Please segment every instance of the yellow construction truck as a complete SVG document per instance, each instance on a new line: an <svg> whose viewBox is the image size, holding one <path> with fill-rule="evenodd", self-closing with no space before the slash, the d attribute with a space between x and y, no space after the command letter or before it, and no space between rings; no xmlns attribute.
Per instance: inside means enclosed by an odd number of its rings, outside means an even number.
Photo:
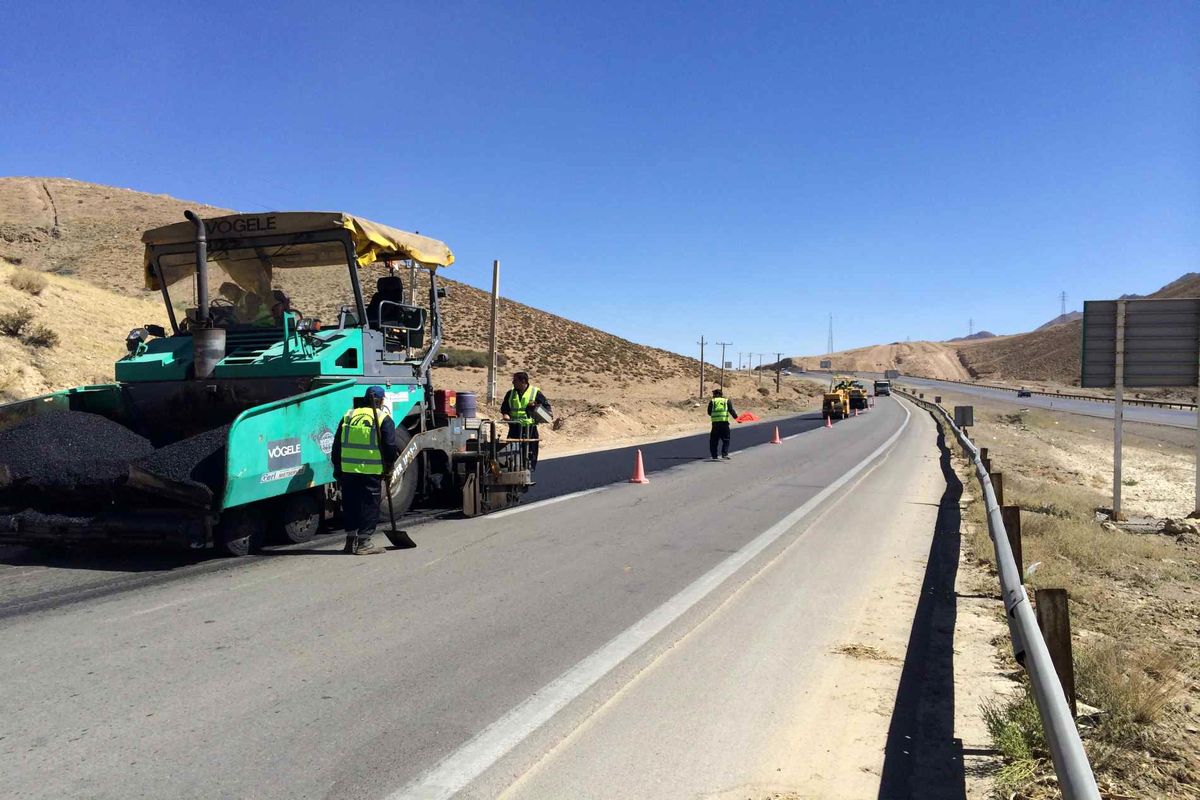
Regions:
<svg viewBox="0 0 1200 800"><path fill-rule="evenodd" d="M822 412L823 416L833 419L843 419L849 416L850 410L850 399L848 390L844 387L842 382L833 381L828 392L823 394Z"/></svg>
<svg viewBox="0 0 1200 800"><path fill-rule="evenodd" d="M863 383L858 380L849 380L847 388L849 398L850 410L866 410L868 407L868 393Z"/></svg>

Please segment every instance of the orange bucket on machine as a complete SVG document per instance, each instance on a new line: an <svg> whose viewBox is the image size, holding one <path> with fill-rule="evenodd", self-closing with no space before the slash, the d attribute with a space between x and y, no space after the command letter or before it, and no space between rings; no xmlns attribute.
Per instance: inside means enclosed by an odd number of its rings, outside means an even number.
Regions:
<svg viewBox="0 0 1200 800"><path fill-rule="evenodd" d="M457 405L457 394L455 390L448 390L440 389L434 391L434 412L435 416L450 418L455 418L458 416Z"/></svg>

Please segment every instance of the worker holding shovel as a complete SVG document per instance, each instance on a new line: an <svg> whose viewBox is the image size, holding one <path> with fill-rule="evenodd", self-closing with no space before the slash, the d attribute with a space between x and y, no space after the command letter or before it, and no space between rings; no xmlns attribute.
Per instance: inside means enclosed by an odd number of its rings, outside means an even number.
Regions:
<svg viewBox="0 0 1200 800"><path fill-rule="evenodd" d="M341 487L343 519L347 536L345 552L357 555L367 555L385 552L383 548L375 547L372 539L380 519L381 489L384 479L399 455L394 422L384 408L385 390L379 386L370 386L361 400L339 422L331 453L337 478Z"/></svg>

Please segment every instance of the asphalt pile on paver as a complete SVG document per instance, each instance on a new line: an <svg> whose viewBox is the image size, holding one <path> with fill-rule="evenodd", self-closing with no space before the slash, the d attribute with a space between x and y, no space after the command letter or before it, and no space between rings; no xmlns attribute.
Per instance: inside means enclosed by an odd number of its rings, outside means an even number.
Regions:
<svg viewBox="0 0 1200 800"><path fill-rule="evenodd" d="M230 425L224 425L155 450L152 454L138 459L135 463L137 467L166 479L186 484L202 486L214 492L220 490L224 485L226 444Z"/></svg>
<svg viewBox="0 0 1200 800"><path fill-rule="evenodd" d="M225 471L225 446L230 425L221 426L156 450L148 439L101 415L74 411L59 411L37 414L0 433L0 465L7 467L10 480L0 488L0 507L33 508L51 512L98 511L124 497L131 464L167 480L204 488L210 497L223 486Z"/></svg>
<svg viewBox="0 0 1200 800"><path fill-rule="evenodd" d="M38 414L0 432L0 463L8 468L11 484L0 487L0 505L51 508L55 510L90 507L111 500L116 490L125 482L130 462L154 452L148 440L116 422L99 415L75 411L55 411Z"/></svg>

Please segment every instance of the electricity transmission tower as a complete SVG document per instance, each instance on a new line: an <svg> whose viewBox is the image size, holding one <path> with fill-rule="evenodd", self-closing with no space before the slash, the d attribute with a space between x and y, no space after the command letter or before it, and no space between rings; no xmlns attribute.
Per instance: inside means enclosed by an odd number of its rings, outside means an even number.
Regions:
<svg viewBox="0 0 1200 800"><path fill-rule="evenodd" d="M834 345L833 330L833 316L831 312L829 316L828 337L827 342L827 354L832 354Z"/></svg>
<svg viewBox="0 0 1200 800"><path fill-rule="evenodd" d="M1068 295L1065 290L1061 292L1059 297L1060 301L1060 314L1065 316L1067 312L1066 310L1067 306L1066 304Z"/></svg>

